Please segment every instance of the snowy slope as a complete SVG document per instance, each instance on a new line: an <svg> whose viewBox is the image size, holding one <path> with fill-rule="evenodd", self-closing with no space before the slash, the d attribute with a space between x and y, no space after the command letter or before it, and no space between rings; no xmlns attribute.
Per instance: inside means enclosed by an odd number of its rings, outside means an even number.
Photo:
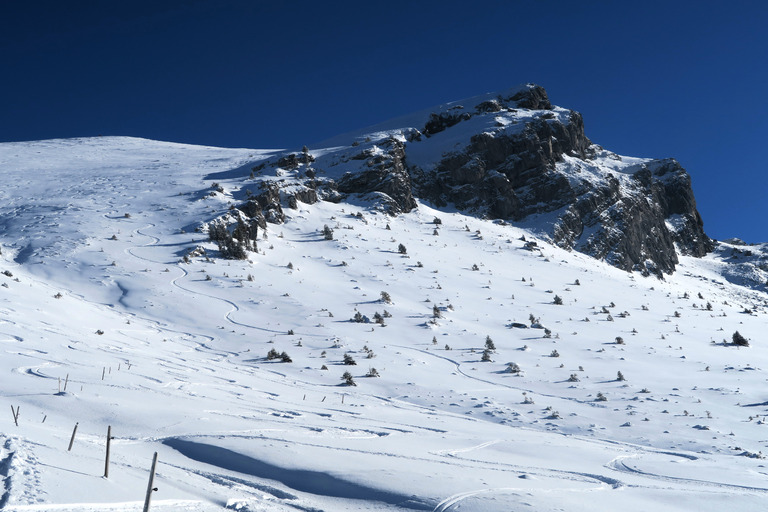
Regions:
<svg viewBox="0 0 768 512"><path fill-rule="evenodd" d="M248 260L222 260L199 228L237 203L244 175L274 152L199 147L119 137L0 144L0 165L7 180L1 192L0 273L0 404L6 411L0 422L0 510L78 511L141 510L153 452L160 454L151 510L351 510L648 510L754 510L763 504L768 493L765 464L767 398L764 391L768 354L760 334L766 331L766 294L735 285L725 274L731 268L721 252L702 259L682 258L678 271L664 281L624 272L585 256L548 245L526 229L423 206L394 218L362 205L322 202L286 210L286 224L270 225ZM113 431L109 477L104 479L106 427ZM736 330L751 340L750 348L727 345ZM286 353L293 362L266 359L269 349ZM334 229L334 241L323 238L324 224ZM481 361L488 337L496 348ZM78 428L71 452L67 450L75 424ZM19 407L18 427L8 409ZM348 370L357 386L343 385ZM372 321L376 312L384 316L384 326ZM371 323L352 321L358 311ZM346 353L356 364L342 364Z"/></svg>

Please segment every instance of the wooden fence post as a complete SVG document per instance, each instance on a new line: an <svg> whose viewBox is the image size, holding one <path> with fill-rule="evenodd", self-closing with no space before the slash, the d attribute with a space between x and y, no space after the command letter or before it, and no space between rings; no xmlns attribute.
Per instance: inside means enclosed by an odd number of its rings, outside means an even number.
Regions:
<svg viewBox="0 0 768 512"><path fill-rule="evenodd" d="M110 449L111 441L113 438L111 434L111 426L108 426L107 438L106 445L106 450L105 467L104 478L108 478L109 467L110 453Z"/></svg>
<svg viewBox="0 0 768 512"><path fill-rule="evenodd" d="M150 503L151 497L152 492L159 490L153 486L154 478L155 474L157 461L158 457L158 453L156 451L154 454L150 472L147 490L144 505L143 512L149 512Z"/></svg>
<svg viewBox="0 0 768 512"><path fill-rule="evenodd" d="M71 451L77 430L78 426L78 423L75 424L70 441L68 449L68 451Z"/></svg>

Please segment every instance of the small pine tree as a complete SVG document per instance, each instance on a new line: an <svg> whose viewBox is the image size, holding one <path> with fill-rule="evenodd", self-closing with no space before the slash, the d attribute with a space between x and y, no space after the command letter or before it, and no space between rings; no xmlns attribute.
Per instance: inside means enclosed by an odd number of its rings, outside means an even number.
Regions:
<svg viewBox="0 0 768 512"><path fill-rule="evenodd" d="M333 229L331 229L328 225L324 225L323 231L323 235L325 240L333 240L334 238Z"/></svg>
<svg viewBox="0 0 768 512"><path fill-rule="evenodd" d="M270 360L276 359L280 357L280 354L273 348L271 349L270 349L267 355L267 359Z"/></svg>
<svg viewBox="0 0 768 512"><path fill-rule="evenodd" d="M356 361L354 359L349 353L345 353L343 357L343 361L344 365L356 365Z"/></svg>
<svg viewBox="0 0 768 512"><path fill-rule="evenodd" d="M735 331L732 336L732 339L733 345L740 346L749 346L749 343L747 339L737 331Z"/></svg>
<svg viewBox="0 0 768 512"><path fill-rule="evenodd" d="M350 386L356 386L356 384L351 373L347 371L342 375L341 380L343 380L345 385Z"/></svg>
<svg viewBox="0 0 768 512"><path fill-rule="evenodd" d="M385 303L390 304L392 303L391 297L389 293L385 291L382 291L380 295L380 300Z"/></svg>
<svg viewBox="0 0 768 512"><path fill-rule="evenodd" d="M489 349L485 349L483 352L481 359L481 361L485 362L489 362L492 361L491 357L491 353L492 353Z"/></svg>
<svg viewBox="0 0 768 512"><path fill-rule="evenodd" d="M485 342L485 348L490 351L495 351L496 349L495 345L493 341L490 337L491 336L487 336Z"/></svg>
<svg viewBox="0 0 768 512"><path fill-rule="evenodd" d="M280 354L280 357L281 361L286 363L290 363L293 361L292 360L288 354L284 351Z"/></svg>
<svg viewBox="0 0 768 512"><path fill-rule="evenodd" d="M437 319L442 317L442 314L438 306L434 304L433 309L433 318Z"/></svg>
<svg viewBox="0 0 768 512"><path fill-rule="evenodd" d="M553 301L554 304L557 305L563 305L563 300L559 295L555 295Z"/></svg>
<svg viewBox="0 0 768 512"><path fill-rule="evenodd" d="M624 381L626 380L624 376L621 371L618 371L617 374L617 381Z"/></svg>
<svg viewBox="0 0 768 512"><path fill-rule="evenodd" d="M407 254L407 250L405 246L401 243L398 246L398 251L399 253L404 255Z"/></svg>

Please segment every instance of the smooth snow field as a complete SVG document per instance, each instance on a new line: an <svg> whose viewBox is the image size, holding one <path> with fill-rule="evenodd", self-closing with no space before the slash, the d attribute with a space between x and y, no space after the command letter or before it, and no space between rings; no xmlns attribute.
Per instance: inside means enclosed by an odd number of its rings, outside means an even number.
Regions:
<svg viewBox="0 0 768 512"><path fill-rule="evenodd" d="M269 150L221 149L119 137L0 144L0 287L0 509L11 511L140 511L144 506L153 454L159 454L149 509L159 511L419 511L538 512L763 510L768 499L768 473L762 451L768 444L768 348L765 292L739 287L723 276L733 268L713 254L700 260L682 256L677 272L661 280L621 271L585 255L556 248L537 236L533 218L522 228L421 205L410 213L392 218L362 200L285 207L286 223L269 225L248 260L223 260L200 227L241 203L251 168L275 153ZM735 330L751 341L748 348L730 344ZM112 427L109 465L105 461L108 427ZM292 360L266 359L271 348ZM324 225L334 229L334 240L323 239Z"/></svg>

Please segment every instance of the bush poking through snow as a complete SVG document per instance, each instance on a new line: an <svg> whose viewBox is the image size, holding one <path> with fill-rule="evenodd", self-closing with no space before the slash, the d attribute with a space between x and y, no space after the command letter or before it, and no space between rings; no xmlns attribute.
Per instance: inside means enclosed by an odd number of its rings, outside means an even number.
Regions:
<svg viewBox="0 0 768 512"><path fill-rule="evenodd" d="M732 341L733 345L739 346L743 346L748 347L749 343L747 339L737 331L735 331L732 336Z"/></svg>
<svg viewBox="0 0 768 512"><path fill-rule="evenodd" d="M343 364L346 365L356 365L356 361L354 359L349 353L345 353L343 357Z"/></svg>
<svg viewBox="0 0 768 512"><path fill-rule="evenodd" d="M563 300L559 295L555 295L553 301L554 304L557 305L563 305Z"/></svg>
<svg viewBox="0 0 768 512"><path fill-rule="evenodd" d="M357 385L353 379L353 377L351 373L347 371L342 375L341 380L343 380L345 385L350 386L355 386Z"/></svg>
<svg viewBox="0 0 768 512"><path fill-rule="evenodd" d="M624 381L626 380L624 376L621 371L618 371L617 374L617 381Z"/></svg>

